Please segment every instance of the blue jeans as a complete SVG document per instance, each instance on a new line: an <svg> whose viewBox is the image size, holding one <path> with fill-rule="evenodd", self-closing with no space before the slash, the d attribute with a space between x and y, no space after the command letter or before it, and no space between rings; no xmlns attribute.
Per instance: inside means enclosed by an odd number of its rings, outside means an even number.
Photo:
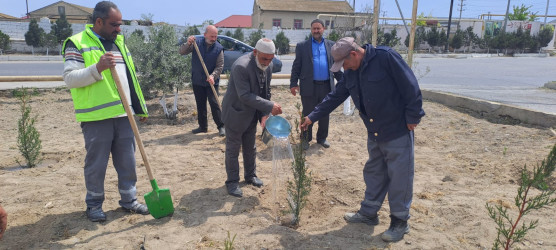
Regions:
<svg viewBox="0 0 556 250"><path fill-rule="evenodd" d="M101 207L105 197L104 192L104 183L107 166L110 154L112 154L112 161L118 176L118 187L121 198L119 202L120 206L128 208L136 201L136 185L137 178L136 174L135 145L134 135L127 117L120 117L105 120L89 122L82 122L81 126L85 142L85 147L87 152L85 160L84 173L87 192L85 200L88 207Z"/></svg>
<svg viewBox="0 0 556 250"><path fill-rule="evenodd" d="M369 216L375 216L381 207L387 193L388 197L391 215L403 220L409 220L409 210L412 202L414 171L414 135L412 130L406 134L398 138L385 142L376 142L368 139L367 143L369 158L364 167L363 175L366 186L365 195L364 199L361 203L360 213Z"/></svg>

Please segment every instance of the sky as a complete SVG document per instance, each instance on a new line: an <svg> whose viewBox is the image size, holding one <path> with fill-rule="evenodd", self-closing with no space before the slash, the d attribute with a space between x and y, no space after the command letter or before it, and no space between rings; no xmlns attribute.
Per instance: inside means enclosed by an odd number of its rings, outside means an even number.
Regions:
<svg viewBox="0 0 556 250"><path fill-rule="evenodd" d="M153 22L166 22L171 24L184 25L202 24L206 20L212 20L216 23L232 15L252 15L253 0L113 0L120 9L125 20L141 19L142 15L152 14ZM463 0L462 18L477 18L482 14L505 14L508 0ZM27 2L30 12L56 2L58 0L0 0L0 13L6 14L17 17L25 16ZM420 0L418 4L418 14L423 13L427 16L440 17L449 17L450 0ZM546 7L548 0L510 0L510 13L513 5L519 6L523 4L527 6L532 6L531 10L541 15L545 14ZM400 17L396 2L392 0L381 0L381 16L394 17ZM413 0L398 0L404 17L409 20L412 14ZM355 6L357 12L366 12L374 5L374 0L355 0ZM93 8L99 0L64 0L67 2ZM452 18L458 18L462 0L454 0ZM552 0L549 6L548 15L556 15L556 1ZM548 21L554 20L556 17L549 17ZM540 18L536 20L543 22L545 18ZM349 0L349 4L353 5L354 0Z"/></svg>

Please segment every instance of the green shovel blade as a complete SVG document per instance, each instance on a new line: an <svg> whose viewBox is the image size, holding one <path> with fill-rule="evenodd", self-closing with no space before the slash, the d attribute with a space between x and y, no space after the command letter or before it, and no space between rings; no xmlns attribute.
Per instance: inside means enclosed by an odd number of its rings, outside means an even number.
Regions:
<svg viewBox="0 0 556 250"><path fill-rule="evenodd" d="M174 210L173 204L169 189L159 189L155 179L151 180L151 185L154 190L144 195L145 201L151 215L156 219L164 217L173 214Z"/></svg>

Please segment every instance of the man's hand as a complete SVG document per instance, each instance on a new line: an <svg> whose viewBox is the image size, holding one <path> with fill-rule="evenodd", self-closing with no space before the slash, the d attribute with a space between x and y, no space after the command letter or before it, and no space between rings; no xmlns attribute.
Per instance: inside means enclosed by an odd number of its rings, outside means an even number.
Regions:
<svg viewBox="0 0 556 250"><path fill-rule="evenodd" d="M187 43L189 46L193 44L194 41L195 43L195 36L189 36L187 40Z"/></svg>
<svg viewBox="0 0 556 250"><path fill-rule="evenodd" d="M148 119L148 117L139 117L139 121L142 122L146 122Z"/></svg>
<svg viewBox="0 0 556 250"><path fill-rule="evenodd" d="M282 114L282 110L280 105L279 104L275 102L271 112L273 116L274 115L277 115Z"/></svg>
<svg viewBox="0 0 556 250"><path fill-rule="evenodd" d="M296 93L299 92L299 86L295 87L290 88L290 90L293 96L296 96Z"/></svg>
<svg viewBox="0 0 556 250"><path fill-rule="evenodd" d="M106 53L100 57L99 61L96 65L96 67L99 73L101 73L105 70L116 66L116 63L114 55L110 52L108 52Z"/></svg>
<svg viewBox="0 0 556 250"><path fill-rule="evenodd" d="M412 131L416 128L418 124L407 124L407 126L408 130Z"/></svg>
<svg viewBox="0 0 556 250"><path fill-rule="evenodd" d="M263 117L262 116L260 124L262 128L264 128L267 120L269 117L268 115Z"/></svg>
<svg viewBox="0 0 556 250"><path fill-rule="evenodd" d="M7 227L7 213L0 205L0 239L2 239L4 233Z"/></svg>
<svg viewBox="0 0 556 250"><path fill-rule="evenodd" d="M215 82L214 78L211 74L208 79L207 80L207 81L209 84L214 85L215 83Z"/></svg>
<svg viewBox="0 0 556 250"><path fill-rule="evenodd" d="M300 128L302 131L306 131L308 128L308 126L312 124L312 121L306 116L305 116L302 124L300 124Z"/></svg>

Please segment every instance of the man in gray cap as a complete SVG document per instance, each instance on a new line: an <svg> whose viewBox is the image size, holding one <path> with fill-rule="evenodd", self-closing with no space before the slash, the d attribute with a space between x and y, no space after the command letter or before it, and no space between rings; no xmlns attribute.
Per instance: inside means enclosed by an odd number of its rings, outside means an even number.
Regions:
<svg viewBox="0 0 556 250"><path fill-rule="evenodd" d="M257 43L253 52L238 58L232 66L226 94L223 99L222 108L223 106L222 118L227 128L226 140L225 163L227 176L226 185L228 194L238 197L244 195L239 187L239 151L243 147L244 177L246 183L259 187L264 183L256 176L256 148L255 144L257 121L264 127L268 114L277 115L282 113L281 106L277 103L270 101L270 83L272 75L272 61L275 51L275 46L271 39L262 38Z"/></svg>
<svg viewBox="0 0 556 250"><path fill-rule="evenodd" d="M415 75L399 54L389 47L383 46L374 47L368 43L362 47L355 43L353 38L347 37L339 40L332 48L332 54L335 62L331 69L334 73L344 67L344 78L336 85L336 89L327 95L323 101L305 119L300 127L305 130L310 124L329 114L350 95L366 127L368 136L367 143L369 158L363 169L363 175L366 186L365 195L358 213L346 213L344 217L348 223L365 223L369 225L375 225L379 223L378 212L387 194L390 208L390 228L381 235L382 240L389 242L401 240L405 234L409 232L409 226L407 222L410 217L409 210L412 202L414 167L414 131L421 119L425 114L422 108L422 96Z"/></svg>

